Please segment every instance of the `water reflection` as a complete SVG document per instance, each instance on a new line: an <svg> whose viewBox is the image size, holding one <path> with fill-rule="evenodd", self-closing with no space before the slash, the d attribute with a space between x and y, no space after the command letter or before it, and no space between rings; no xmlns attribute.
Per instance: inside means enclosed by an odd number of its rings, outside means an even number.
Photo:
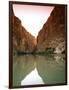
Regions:
<svg viewBox="0 0 69 90"><path fill-rule="evenodd" d="M29 85L40 84L44 84L43 80L42 79L38 73L37 68L35 68L32 72L25 77L26 78L21 81L21 85Z"/></svg>
<svg viewBox="0 0 69 90"><path fill-rule="evenodd" d="M63 55L53 55L47 56L33 55L24 55L22 56L17 56L13 58L14 62L13 63L13 86L27 85L38 84L44 84L42 83L48 84L63 83L65 82L65 61L63 57Z"/></svg>

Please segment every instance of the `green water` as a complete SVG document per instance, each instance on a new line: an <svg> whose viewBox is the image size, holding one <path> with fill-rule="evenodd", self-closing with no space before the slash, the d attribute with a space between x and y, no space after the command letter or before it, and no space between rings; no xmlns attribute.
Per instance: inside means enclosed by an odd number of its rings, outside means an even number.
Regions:
<svg viewBox="0 0 69 90"><path fill-rule="evenodd" d="M56 84L65 83L65 64L64 55L51 55L47 56L33 55L22 55L20 56L14 56L13 59L13 86L21 86L21 81L25 79L28 74L29 74L36 68L38 72L39 75L42 79L45 84ZM36 83L37 81L39 79L36 79ZM33 78L34 80L34 77Z"/></svg>

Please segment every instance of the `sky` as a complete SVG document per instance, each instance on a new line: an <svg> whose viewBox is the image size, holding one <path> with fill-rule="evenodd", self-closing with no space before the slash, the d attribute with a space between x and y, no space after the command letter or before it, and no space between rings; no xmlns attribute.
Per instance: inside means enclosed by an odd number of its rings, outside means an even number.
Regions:
<svg viewBox="0 0 69 90"><path fill-rule="evenodd" d="M22 26L24 26L26 30L32 34L33 36L37 37L38 33L42 28L44 24L47 20L50 15L50 14L52 11L54 7L52 6L43 6L29 5L25 5L13 4L13 9L15 16L16 16L21 20L22 24Z"/></svg>

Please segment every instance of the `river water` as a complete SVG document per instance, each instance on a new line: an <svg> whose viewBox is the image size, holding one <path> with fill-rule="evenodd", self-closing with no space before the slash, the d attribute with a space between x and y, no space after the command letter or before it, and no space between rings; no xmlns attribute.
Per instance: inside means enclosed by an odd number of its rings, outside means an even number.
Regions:
<svg viewBox="0 0 69 90"><path fill-rule="evenodd" d="M49 84L57 84L64 83L65 81L65 64L64 55L60 55L54 54L56 55L47 55L49 56L41 55L26 55L14 56L13 59L13 86L17 86L30 85Z"/></svg>

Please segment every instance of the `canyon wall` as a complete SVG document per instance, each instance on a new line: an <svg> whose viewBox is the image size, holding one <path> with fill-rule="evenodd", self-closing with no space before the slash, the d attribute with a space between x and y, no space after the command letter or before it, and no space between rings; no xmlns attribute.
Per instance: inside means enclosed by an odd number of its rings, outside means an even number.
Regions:
<svg viewBox="0 0 69 90"><path fill-rule="evenodd" d="M65 22L66 18L65 20L66 15L65 10L65 6L56 6L53 10L51 14L50 15L50 16L47 21L43 26L41 30L39 32L37 38L37 52L41 52L45 51L49 48L53 48L56 50L53 52L57 53L60 53L65 51L65 39L66 35L65 37L66 33L65 35L66 31L66 27Z"/></svg>
<svg viewBox="0 0 69 90"><path fill-rule="evenodd" d="M33 36L28 32L27 31L22 25L20 19L14 15L14 14L13 12L12 19L12 24L11 22L12 30L12 37L13 41L12 39L13 43L13 50L19 52L26 52L24 53L28 52L26 53L34 51L35 47L35 37Z"/></svg>

